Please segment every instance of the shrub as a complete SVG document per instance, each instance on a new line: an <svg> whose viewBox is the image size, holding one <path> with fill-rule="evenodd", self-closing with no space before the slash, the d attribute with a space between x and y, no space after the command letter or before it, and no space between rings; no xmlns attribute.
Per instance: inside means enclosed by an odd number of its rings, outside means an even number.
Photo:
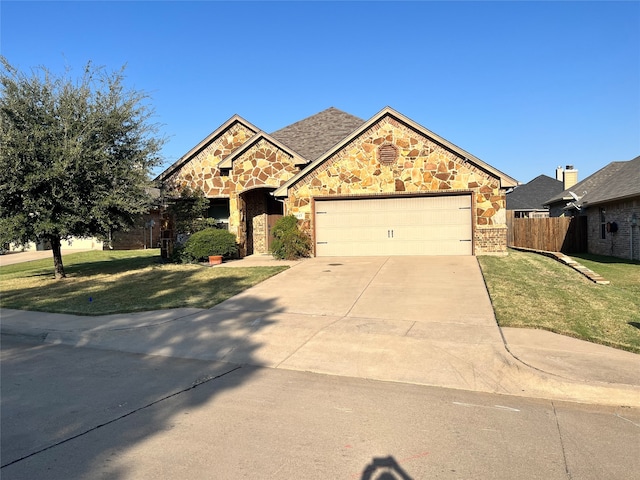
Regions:
<svg viewBox="0 0 640 480"><path fill-rule="evenodd" d="M235 236L227 230L211 228L207 228L191 235L185 244L182 254L184 258L193 261L206 261L209 256L214 255L220 255L226 258L234 257L237 253L237 246Z"/></svg>
<svg viewBox="0 0 640 480"><path fill-rule="evenodd" d="M271 246L271 252L274 257L280 259L292 260L309 256L311 249L311 242L308 236L298 228L296 216L288 215L283 217L276 222L272 230L274 239Z"/></svg>

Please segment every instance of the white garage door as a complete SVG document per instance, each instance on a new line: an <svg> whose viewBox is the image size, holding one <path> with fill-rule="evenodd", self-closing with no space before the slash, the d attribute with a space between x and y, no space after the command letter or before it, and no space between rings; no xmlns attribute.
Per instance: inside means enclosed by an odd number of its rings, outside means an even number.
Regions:
<svg viewBox="0 0 640 480"><path fill-rule="evenodd" d="M316 200L315 207L316 256L454 255L472 255L472 234L471 195L458 195L456 196L400 197L377 199L330 200Z"/></svg>

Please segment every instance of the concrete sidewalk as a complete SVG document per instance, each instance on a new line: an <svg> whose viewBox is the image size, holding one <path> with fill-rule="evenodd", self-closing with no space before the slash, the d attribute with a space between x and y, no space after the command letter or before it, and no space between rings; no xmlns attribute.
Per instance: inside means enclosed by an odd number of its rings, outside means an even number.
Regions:
<svg viewBox="0 0 640 480"><path fill-rule="evenodd" d="M186 309L89 317L8 310L0 310L2 333L37 336L48 342L174 357L203 359L346 376L504 394L602 404L640 406L640 356L541 331L498 328L475 257L365 257L361 258L316 258L294 263L292 268L208 310ZM255 264L271 259L252 258ZM236 261L234 267L248 264Z"/></svg>
<svg viewBox="0 0 640 480"><path fill-rule="evenodd" d="M29 250L23 251L8 252L0 256L0 266L3 266L26 262L43 259L51 259L53 268L53 254L51 250ZM60 250L63 256L69 254L90 251L85 249L65 249L64 247Z"/></svg>

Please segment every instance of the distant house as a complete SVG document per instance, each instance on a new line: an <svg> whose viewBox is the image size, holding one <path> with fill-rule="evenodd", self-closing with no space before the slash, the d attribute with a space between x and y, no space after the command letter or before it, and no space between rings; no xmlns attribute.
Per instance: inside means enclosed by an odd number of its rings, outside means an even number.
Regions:
<svg viewBox="0 0 640 480"><path fill-rule="evenodd" d="M103 242L95 237L72 237L61 241L61 247L64 251L75 250L103 250ZM51 250L51 246L49 242L44 240L39 240L36 242L28 242L24 245L17 245L13 243L6 245L6 250L11 252L36 250L37 251Z"/></svg>
<svg viewBox="0 0 640 480"><path fill-rule="evenodd" d="M507 211L514 211L514 218L537 218L549 216L549 208L543 204L545 201L553 196L557 195L564 190L564 186L563 182L545 175L540 175L527 183L518 186L506 194L506 207Z"/></svg>
<svg viewBox="0 0 640 480"><path fill-rule="evenodd" d="M160 234L163 217L164 206L162 204L162 200L159 188L147 188L146 191L152 199L152 204L150 209L144 214L137 217L134 224L127 230L114 231L110 233L108 242L105 242L104 249L123 250L157 248L160 246L161 240Z"/></svg>
<svg viewBox="0 0 640 480"><path fill-rule="evenodd" d="M588 249L590 253L633 259L640 259L640 229L638 225L640 218L640 156L632 160L613 162L581 181L548 199L544 202L549 208L551 216L578 215L588 217Z"/></svg>

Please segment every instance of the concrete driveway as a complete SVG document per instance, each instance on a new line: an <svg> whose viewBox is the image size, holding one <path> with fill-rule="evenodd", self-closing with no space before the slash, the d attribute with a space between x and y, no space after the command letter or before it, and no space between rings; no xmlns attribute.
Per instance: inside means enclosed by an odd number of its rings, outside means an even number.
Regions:
<svg viewBox="0 0 640 480"><path fill-rule="evenodd" d="M503 367L510 365L477 261L474 257L426 257L313 258L215 307L212 311L261 312L269 325L256 333L255 340L266 348L264 357L260 348L252 351L252 356L274 367L404 382L445 386L486 391L501 391L496 375L504 376ZM293 342L296 348L285 348L282 356L268 354L275 344ZM249 360L236 353L230 360L238 362ZM265 302L271 306L268 312L263 309Z"/></svg>

